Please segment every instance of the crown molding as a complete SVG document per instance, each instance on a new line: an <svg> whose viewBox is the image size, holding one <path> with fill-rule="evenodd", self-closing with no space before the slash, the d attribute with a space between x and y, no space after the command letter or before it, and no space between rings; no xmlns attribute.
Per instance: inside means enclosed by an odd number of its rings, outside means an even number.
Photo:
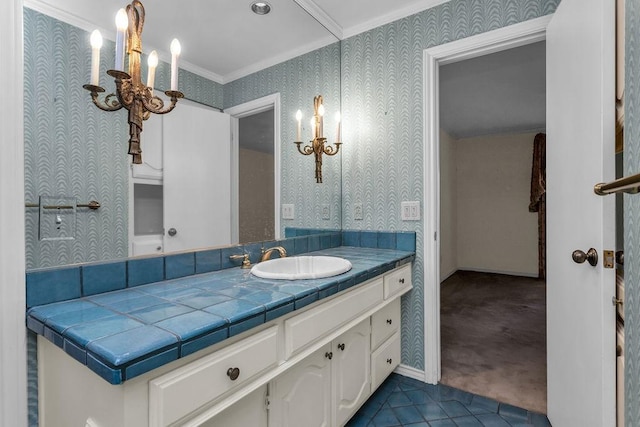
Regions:
<svg viewBox="0 0 640 427"><path fill-rule="evenodd" d="M343 29L343 39L351 37L356 35L401 19L448 2L451 0L422 0L406 7L395 10L385 15L380 16L360 24Z"/></svg>
<svg viewBox="0 0 640 427"><path fill-rule="evenodd" d="M293 0L313 18L341 41L343 38L343 28L329 15L312 0Z"/></svg>

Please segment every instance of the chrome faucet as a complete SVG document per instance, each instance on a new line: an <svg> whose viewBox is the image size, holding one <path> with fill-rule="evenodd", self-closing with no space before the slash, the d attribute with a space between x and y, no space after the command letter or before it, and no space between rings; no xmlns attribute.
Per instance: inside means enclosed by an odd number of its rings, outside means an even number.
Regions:
<svg viewBox="0 0 640 427"><path fill-rule="evenodd" d="M281 259L287 256L287 254L285 248L281 246L276 246L268 249L262 248L262 255L260 261L264 261L269 260L273 251L277 251L279 254Z"/></svg>

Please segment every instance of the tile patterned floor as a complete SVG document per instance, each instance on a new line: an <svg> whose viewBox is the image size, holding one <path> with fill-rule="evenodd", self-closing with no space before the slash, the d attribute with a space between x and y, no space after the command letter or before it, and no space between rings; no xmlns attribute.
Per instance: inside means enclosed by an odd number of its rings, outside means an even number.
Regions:
<svg viewBox="0 0 640 427"><path fill-rule="evenodd" d="M545 415L530 412L520 408L443 385L431 385L403 376L392 374L378 389L349 422L346 427L385 427L400 426L433 427L552 427Z"/></svg>

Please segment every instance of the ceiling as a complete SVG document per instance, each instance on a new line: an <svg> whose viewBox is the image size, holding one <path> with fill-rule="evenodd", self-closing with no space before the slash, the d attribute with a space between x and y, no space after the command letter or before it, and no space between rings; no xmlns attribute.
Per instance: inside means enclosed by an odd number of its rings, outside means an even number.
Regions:
<svg viewBox="0 0 640 427"><path fill-rule="evenodd" d="M440 66L440 126L455 139L494 134L544 131L546 120L546 77L545 42L539 42L447 65Z"/></svg>
<svg viewBox="0 0 640 427"><path fill-rule="evenodd" d="M337 0L267 0L272 6L272 12L264 16L255 15L250 9L250 0L143 0L146 14L143 35L143 48L146 53L157 50L161 60L170 61L169 46L172 38L178 38L182 46L180 67L220 83L228 82L332 43L338 40L421 11L448 0L369 0L365 2ZM126 6L128 0L25 0L25 6L86 30L100 29L104 38L115 40L115 15L118 9Z"/></svg>

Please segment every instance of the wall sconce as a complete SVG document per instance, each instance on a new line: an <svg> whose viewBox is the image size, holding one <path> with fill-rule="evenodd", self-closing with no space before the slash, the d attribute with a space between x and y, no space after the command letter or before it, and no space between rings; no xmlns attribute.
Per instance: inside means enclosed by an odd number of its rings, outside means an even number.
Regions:
<svg viewBox="0 0 640 427"><path fill-rule="evenodd" d="M91 35L92 56L91 83L83 86L86 90L90 91L93 103L103 111L116 111L124 107L128 110L129 136L129 149L128 154L132 155L134 164L142 163L142 151L140 147L140 135L143 129L143 121L148 119L151 113L158 114L165 114L173 110L178 99L184 97L183 93L177 90L178 71L177 60L181 50L178 40L174 39L171 44L171 89L164 92L171 100L171 104L165 107L163 100L153 94L155 71L158 61L156 51L151 52L148 59L149 70L146 85L141 82L140 60L142 52L142 42L141 37L145 14L144 7L140 1L135 0L125 8L120 9L116 16L117 33L116 38L115 69L108 70L107 74L115 79L116 92L105 96L101 102L98 98L98 94L106 91L103 87L99 86L99 73L100 51L102 44L102 37L97 29ZM128 73L124 71L125 33L128 58Z"/></svg>
<svg viewBox="0 0 640 427"><path fill-rule="evenodd" d="M315 154L315 177L317 183L322 183L322 153L332 156L337 154L342 143L340 140L340 118L339 111L336 115L337 127L335 147L325 145L327 138L323 137L323 123L324 109L322 96L319 95L314 98L314 114L311 120L311 124L312 136L311 145L307 145L301 148L301 125L302 113L299 109L296 114L297 126L297 135L295 143L300 153L306 155Z"/></svg>

